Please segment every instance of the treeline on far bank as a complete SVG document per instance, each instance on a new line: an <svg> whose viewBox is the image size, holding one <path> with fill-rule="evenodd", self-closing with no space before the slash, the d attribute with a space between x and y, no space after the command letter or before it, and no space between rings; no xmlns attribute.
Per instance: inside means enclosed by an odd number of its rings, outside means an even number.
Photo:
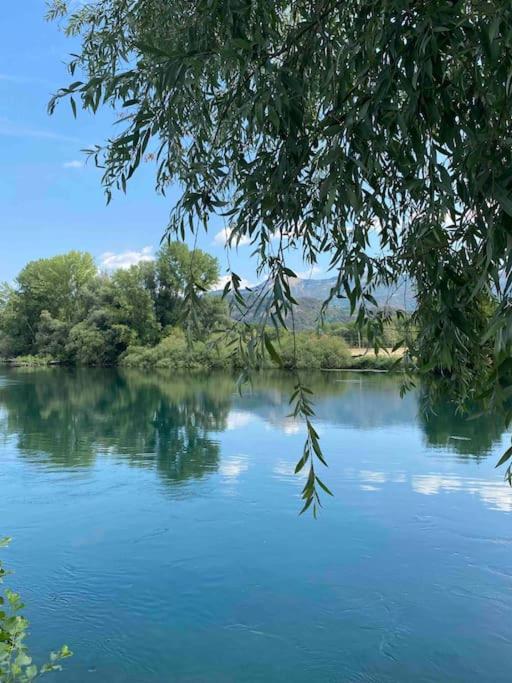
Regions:
<svg viewBox="0 0 512 683"><path fill-rule="evenodd" d="M22 365L45 365L53 363L88 366L108 366L153 367L177 369L239 368L242 363L239 345L235 343L237 323L230 319L227 301L208 292L220 278L218 260L200 249L190 250L184 243L172 242L162 247L154 259L111 273L99 272L91 254L76 251L28 263L19 274L13 286L3 285L0 294L0 358ZM354 331L351 323L328 325L322 332L302 331L295 335L285 331L276 340L284 368L390 367L395 360L384 355L352 354L347 341L353 345ZM390 328L390 347L399 334ZM194 297L193 316L187 309Z"/></svg>

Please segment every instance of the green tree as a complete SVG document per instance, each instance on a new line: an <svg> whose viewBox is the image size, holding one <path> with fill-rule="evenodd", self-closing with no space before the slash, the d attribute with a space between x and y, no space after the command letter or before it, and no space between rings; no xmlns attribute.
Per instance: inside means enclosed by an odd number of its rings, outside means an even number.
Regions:
<svg viewBox="0 0 512 683"><path fill-rule="evenodd" d="M118 354L117 341L115 332L110 325L106 324L102 330L95 322L97 316L93 314L88 320L79 322L71 328L65 347L65 352L74 363L78 365L100 366L113 364Z"/></svg>
<svg viewBox="0 0 512 683"><path fill-rule="evenodd" d="M137 343L142 344L153 344L158 340L159 326L156 320L152 293L148 286L148 276L151 271L142 264L115 271L112 276L99 276L83 296L88 305L88 313L71 328L65 350L68 358L79 365L113 365L129 345Z"/></svg>
<svg viewBox="0 0 512 683"><path fill-rule="evenodd" d="M157 254L156 263L156 290L155 297L157 318L162 327L174 325L183 320L186 310L187 294L195 293L200 300L200 294L210 289L219 280L219 266L216 258L199 249L189 250L188 246L182 242L175 241L164 244Z"/></svg>
<svg viewBox="0 0 512 683"><path fill-rule="evenodd" d="M48 311L45 310L41 312L37 328L35 341L37 353L44 356L50 356L56 360L63 361L67 360L66 345L70 329L70 324L52 317Z"/></svg>
<svg viewBox="0 0 512 683"><path fill-rule="evenodd" d="M156 318L154 304L150 291L147 286L148 267L135 265L127 269L120 269L114 272L107 286L106 298L113 311L117 324L125 325L133 332L141 343L155 343L158 337L159 327Z"/></svg>
<svg viewBox="0 0 512 683"><path fill-rule="evenodd" d="M0 293L0 357L16 356L24 352L28 344L28 329L24 322L18 315L18 297L14 288L5 283L1 286Z"/></svg>
<svg viewBox="0 0 512 683"><path fill-rule="evenodd" d="M512 63L512 9L508 0L435 0L425 4L411 0L279 1L231 2L200 0L192 5L186 0L95 0L69 14L66 31L81 40L81 48L69 65L75 82L58 92L49 110L64 96L94 112L104 103L124 110L124 128L93 153L104 168L104 183L109 196L115 187L124 189L143 158L157 152L156 181L160 191L176 180L183 189L169 224L169 234L184 234L216 213L229 215L231 242L252 238L262 267L267 267L274 285L269 303L274 317L293 304L286 290L285 252L298 246L310 263L326 252L339 279L331 294L347 296L362 322L370 315L371 288L407 275L416 283L421 304L415 316L420 330L431 326L436 301L444 298L447 287L455 286L461 294L447 306L446 314L461 323L472 316L474 296L493 287L500 292L491 329L497 336L495 368L509 351L507 236L512 228L512 210L510 74ZM471 344L477 355L482 342L479 329L463 337L450 330L443 351L461 396L481 385L478 364L467 365L461 350ZM57 0L49 16L67 15L66 2ZM458 278L469 271L473 286L459 286ZM383 249L368 250L370 238Z"/></svg>
<svg viewBox="0 0 512 683"><path fill-rule="evenodd" d="M207 291L218 278L219 274L217 259L198 249L190 251L184 243L166 244L159 252L155 262L145 262L110 274L98 272L90 255L76 252L31 262L22 269L14 286L3 285L0 289L0 357L13 357L24 355L49 357L62 362L84 365L113 365L129 346L152 347L162 339L162 327L171 330L171 323L184 325L192 331L195 339L205 340L208 335L228 322L226 304L220 297L207 295Z"/></svg>
<svg viewBox="0 0 512 683"><path fill-rule="evenodd" d="M41 313L45 310L50 317L67 324L81 319L84 313L82 294L85 287L93 281L96 276L96 267L91 254L75 251L65 254L29 262L17 276L15 287L9 295L7 305L4 309L3 329L8 336L16 339L15 347L18 353L33 353L37 351L37 336Z"/></svg>
<svg viewBox="0 0 512 683"><path fill-rule="evenodd" d="M283 367L290 369L300 368L309 369L330 369L348 366L350 355L346 344L343 340L330 335L318 335L306 332L300 332L293 335L286 333L281 335L278 347L280 351Z"/></svg>
<svg viewBox="0 0 512 683"><path fill-rule="evenodd" d="M143 159L155 154L157 189L163 192L174 181L183 189L168 226L169 235L186 235L218 213L229 216L231 243L252 239L261 270L269 273L268 317L281 324L295 304L288 285L287 253L298 248L311 265L326 253L338 278L330 296L346 296L361 326L371 326L377 347L384 325L373 308L372 289L407 277L416 285L419 305L410 323L423 335L439 334L439 300L449 325L443 326L443 344L433 344L427 363L420 349L414 360L421 373L438 366L451 376L450 386L461 402L483 391L492 407L501 408L510 388L508 363L512 337L509 310L512 275L509 244L512 227L512 160L511 139L512 7L509 0L434 0L420 3L415 0L295 0L241 0L237 2L172 0L95 0L68 14L65 1L56 0L49 17L68 15L66 31L81 43L69 66L74 81L52 98L50 112L63 96L95 113L102 104L123 110L124 127L105 144L91 151L104 170L103 181L109 198L116 187L123 190ZM498 295L495 311L483 326L472 324L475 298L492 290ZM240 280L233 276L231 287L237 291Z"/></svg>
<svg viewBox="0 0 512 683"><path fill-rule="evenodd" d="M198 313L198 329L196 335L198 338L204 340L214 332L220 330L226 330L232 328L232 321L229 315L229 310L226 300L219 296L210 295L206 295L201 298L201 303Z"/></svg>

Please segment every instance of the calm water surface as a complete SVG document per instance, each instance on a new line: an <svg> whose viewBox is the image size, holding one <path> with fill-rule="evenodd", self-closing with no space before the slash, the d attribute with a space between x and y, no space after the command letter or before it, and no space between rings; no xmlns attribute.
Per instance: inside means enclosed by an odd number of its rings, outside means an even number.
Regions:
<svg viewBox="0 0 512 683"><path fill-rule="evenodd" d="M418 397L413 393L400 400L398 383L393 377L331 373L309 378L317 394L318 429L330 464L324 478L336 497L327 501L318 521L297 515L301 480L292 473L304 439L301 425L287 417L291 380L274 374L257 380L251 392L239 397L230 376L203 377L96 370L1 370L0 378L0 531L16 539L2 557L17 572L10 582L26 599L32 626L31 644L38 656L65 642L77 653L57 680L67 683L106 681L110 683L373 682L509 682L512 633L512 492L493 465L509 439L491 419L467 424L444 407L428 421L418 415Z"/></svg>

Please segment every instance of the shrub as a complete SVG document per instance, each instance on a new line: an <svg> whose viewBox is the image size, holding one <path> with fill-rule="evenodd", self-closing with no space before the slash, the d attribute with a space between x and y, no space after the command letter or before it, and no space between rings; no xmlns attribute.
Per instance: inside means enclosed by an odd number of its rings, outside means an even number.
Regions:
<svg viewBox="0 0 512 683"><path fill-rule="evenodd" d="M25 355L23 356L18 356L12 359L6 359L6 361L9 365L13 365L17 367L44 367L56 363L52 356L46 355Z"/></svg>
<svg viewBox="0 0 512 683"><path fill-rule="evenodd" d="M350 360L349 350L345 342L340 338L327 335L320 335L313 333L300 332L295 335L295 342L291 333L286 333L281 336L279 347L284 369L331 369L348 367Z"/></svg>
<svg viewBox="0 0 512 683"><path fill-rule="evenodd" d="M349 367L353 369L364 369L387 370L391 370L398 369L402 362L400 358L382 353L376 356L373 352L369 352L368 354L352 357L350 362Z"/></svg>
<svg viewBox="0 0 512 683"><path fill-rule="evenodd" d="M79 365L101 365L105 363L108 353L108 348L105 337L100 330L84 321L77 324L71 329L66 347L66 352L73 361Z"/></svg>
<svg viewBox="0 0 512 683"><path fill-rule="evenodd" d="M122 356L119 364L126 367L149 367L190 370L199 369L227 368L232 366L232 360L225 349L215 344L216 338L211 336L207 342L194 342L190 346L182 329L176 328L171 328L168 335L158 344L154 347L136 346L130 346Z"/></svg>
<svg viewBox="0 0 512 683"><path fill-rule="evenodd" d="M38 356L50 356L61 361L67 361L65 349L69 333L70 325L51 316L48 311L44 310L40 316L36 334L36 345Z"/></svg>

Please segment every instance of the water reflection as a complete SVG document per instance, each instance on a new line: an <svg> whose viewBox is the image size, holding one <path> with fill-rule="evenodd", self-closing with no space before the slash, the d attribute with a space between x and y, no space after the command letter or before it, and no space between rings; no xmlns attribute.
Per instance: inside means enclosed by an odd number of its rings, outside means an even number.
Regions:
<svg viewBox="0 0 512 683"><path fill-rule="evenodd" d="M395 376L382 374L361 376L354 373L325 372L310 374L305 378L309 387L315 392L315 410L317 419L335 426L366 430L416 424L417 415L417 401L415 393L409 393L401 400L398 389L399 383ZM298 426L287 417L290 411L288 399L293 390L295 379L289 374L271 373L254 377L254 394L244 397L243 406L285 433L292 434L298 432Z"/></svg>
<svg viewBox="0 0 512 683"><path fill-rule="evenodd" d="M293 378L276 374L256 377L252 389L239 396L233 376L181 377L167 373L53 370L45 371L0 370L0 500L9 533L15 537L8 564L16 569L16 588L30 599L35 648L43 654L64 641L77 653L66 668L65 683L84 683L95 670L97 679L117 683L151 683L170 679L184 681L372 681L402 683L444 680L506 682L508 675L502 665L512 638L512 611L510 566L512 493L494 467L499 447L486 460L501 432L486 420L467 425L446 409L419 420L417 393L399 399L399 381L390 376L312 375L307 380L316 393L317 422L329 463L325 481L334 491L318 521L298 514L301 483L293 471L302 440L301 427L287 417Z"/></svg>
<svg viewBox="0 0 512 683"><path fill-rule="evenodd" d="M482 502L492 509L508 512L512 512L512 491L501 481L489 481L466 477L459 477L451 475L430 474L428 475L416 475L412 477L412 487L415 492L425 495L436 495L445 492L463 492L478 496Z"/></svg>
<svg viewBox="0 0 512 683"><path fill-rule="evenodd" d="M512 489L501 480L491 480L468 476L461 476L454 473L447 474L439 473L413 474L403 471L398 471L393 473L373 470L347 470L345 474L347 479L358 482L361 491L372 492L381 492L385 485L404 484L417 494L425 496L433 496L452 493L464 493L478 497L488 508L505 512L512 512Z"/></svg>
<svg viewBox="0 0 512 683"><path fill-rule="evenodd" d="M4 410L2 429L4 436L15 435L19 452L33 461L56 467L87 467L93 464L99 454L114 454L137 466L156 469L164 481L175 482L200 477L218 467L220 452L219 445L210 435L225 429L230 403L231 383L228 379L212 383L206 380L199 386L183 378L166 378L134 372L128 373L100 370L49 370L11 374L0 388L0 405Z"/></svg>
<svg viewBox="0 0 512 683"><path fill-rule="evenodd" d="M420 424L429 446L447 448L465 458L469 457L478 459L489 454L500 441L505 427L502 420L496 414L488 414L482 415L476 419L471 419L457 411L453 405L447 402L441 402L433 406L423 407L421 400L418 411Z"/></svg>
<svg viewBox="0 0 512 683"><path fill-rule="evenodd" d="M2 374L0 385L0 424L4 436L15 436L20 453L34 462L55 467L89 467L95 463L99 454L111 454L125 459L134 466L155 469L163 480L172 483L200 477L219 468L220 457L219 432L245 429L259 420L289 436L301 431L301 424L289 417L289 399L295 379L286 373L269 373L255 376L251 387L247 387L242 396L237 392L235 378L225 374L179 376L163 372L146 373L138 371L49 369L45 370L6 370ZM339 373L314 373L306 379L315 394L317 421L331 426L361 430L414 426L420 425L428 446L447 449L463 457L481 458L490 453L500 440L502 429L498 420L490 416L470 421L459 415L449 405L437 406L427 415L418 412L418 396L413 392L400 399L398 379L388 375L358 377ZM223 469L232 471L243 466L224 463Z"/></svg>

